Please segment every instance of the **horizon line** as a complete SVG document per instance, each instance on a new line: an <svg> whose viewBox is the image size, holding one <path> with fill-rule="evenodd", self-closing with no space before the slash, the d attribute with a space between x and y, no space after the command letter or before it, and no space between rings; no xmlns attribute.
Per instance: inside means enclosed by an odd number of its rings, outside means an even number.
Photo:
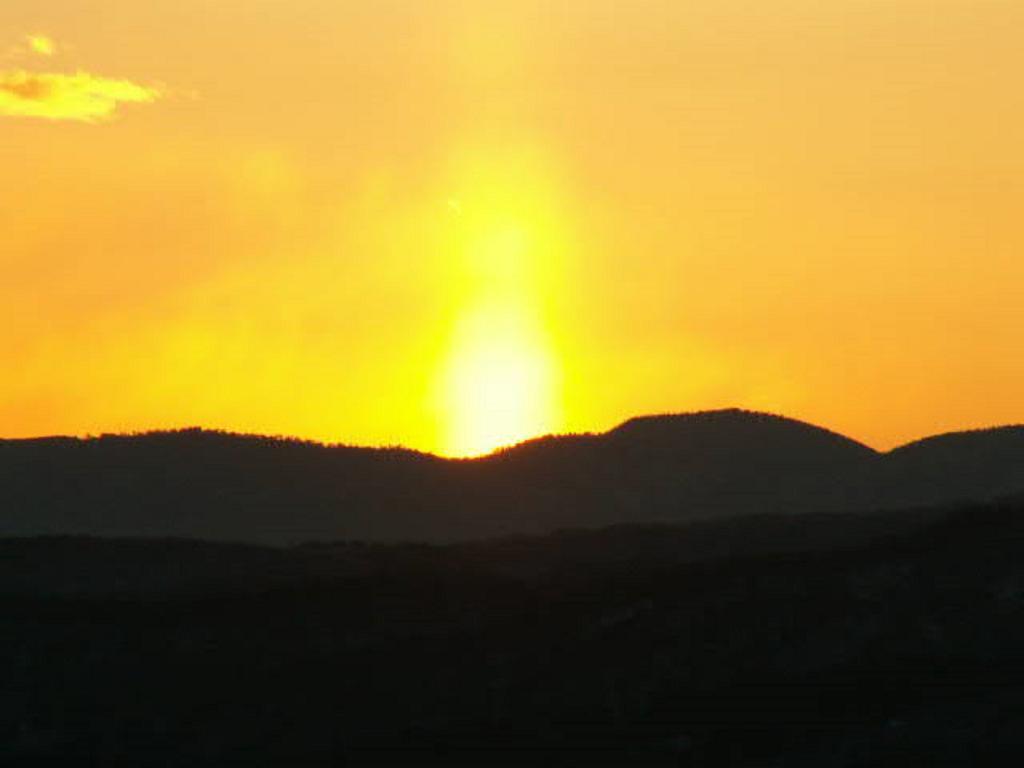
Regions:
<svg viewBox="0 0 1024 768"><path fill-rule="evenodd" d="M687 411L676 411L641 414L627 418L606 430L592 431L543 433L516 442L498 446L484 453L465 455L448 455L401 444L365 444L327 441L287 434L237 431L224 428L198 425L113 432L70 434L55 434L17 437L0 437L0 443L57 440L84 442L115 438L130 438L198 432L242 438L259 439L331 449L404 452L445 461L473 461L495 457L537 442L577 438L599 438L612 434L626 425L637 421L689 417L731 413L770 418L802 425L831 434L861 446L881 456L925 441L949 436L1002 430L1024 428L1024 422L995 423L985 426L967 427L928 434L896 445L886 450L879 449L866 442L817 423L775 412L735 407L726 407Z"/></svg>

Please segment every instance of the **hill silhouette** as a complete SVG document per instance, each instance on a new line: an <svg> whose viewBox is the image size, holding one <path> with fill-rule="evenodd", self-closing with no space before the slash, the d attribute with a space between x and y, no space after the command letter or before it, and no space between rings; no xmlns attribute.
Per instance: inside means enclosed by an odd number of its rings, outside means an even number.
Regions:
<svg viewBox="0 0 1024 768"><path fill-rule="evenodd" d="M828 430L783 417L736 410L635 418L604 434L541 438L473 460L450 460L408 450L357 448L193 429L137 435L0 441L0 484L5 500L0 536L79 535L118 537L178 537L271 544L341 540L418 541L439 542L623 524L688 522L765 514L837 513L983 501L1024 491L1024 427L1013 427L936 436L884 454Z"/></svg>

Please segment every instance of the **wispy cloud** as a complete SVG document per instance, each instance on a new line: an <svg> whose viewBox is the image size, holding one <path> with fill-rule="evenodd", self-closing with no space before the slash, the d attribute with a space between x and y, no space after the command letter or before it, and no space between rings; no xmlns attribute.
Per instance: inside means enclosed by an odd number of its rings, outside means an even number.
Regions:
<svg viewBox="0 0 1024 768"><path fill-rule="evenodd" d="M52 58L65 52L64 46L58 44L54 38L44 34L30 34L24 36L20 42L6 49L0 55L0 59L19 61L37 57Z"/></svg>
<svg viewBox="0 0 1024 768"><path fill-rule="evenodd" d="M164 96L163 89L137 83L132 80L103 77L81 70L74 72L36 72L21 68L0 70L0 116L94 123L108 121L115 116L121 105L151 103ZM41 33L23 36L22 43L9 51L5 58L18 60L31 57L52 58L66 53L67 49L49 36Z"/></svg>
<svg viewBox="0 0 1024 768"><path fill-rule="evenodd" d="M52 73L35 73L22 70L0 72L0 116L35 118L93 123L105 121L113 117L121 104L129 103L153 103L163 94L160 89L143 85L127 80L106 78L80 71L72 74Z"/></svg>

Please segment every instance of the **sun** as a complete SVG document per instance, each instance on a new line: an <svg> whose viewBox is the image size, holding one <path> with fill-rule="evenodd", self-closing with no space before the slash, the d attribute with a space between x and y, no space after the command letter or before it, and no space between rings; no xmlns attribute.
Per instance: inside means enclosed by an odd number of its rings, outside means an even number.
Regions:
<svg viewBox="0 0 1024 768"><path fill-rule="evenodd" d="M475 456L551 431L557 424L558 378L556 360L549 343L535 322L520 308L504 306L489 306L471 313L464 318L442 378L443 409L446 433L443 442L443 452L450 456Z"/></svg>
<svg viewBox="0 0 1024 768"><path fill-rule="evenodd" d="M563 427L562 360L557 311L565 286L562 279L569 249L565 233L568 219L543 164L527 156L505 157L500 153L478 157L440 199L444 201L444 293L449 307L437 357L435 401L437 415L436 451L449 456L476 456L533 437L557 431Z"/></svg>

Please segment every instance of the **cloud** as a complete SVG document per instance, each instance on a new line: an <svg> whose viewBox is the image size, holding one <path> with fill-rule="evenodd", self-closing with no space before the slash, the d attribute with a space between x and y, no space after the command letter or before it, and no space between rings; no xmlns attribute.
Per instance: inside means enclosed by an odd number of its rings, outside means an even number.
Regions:
<svg viewBox="0 0 1024 768"><path fill-rule="evenodd" d="M42 56L51 57L56 53L57 46L53 39L43 35L32 35L27 38L30 47L33 52Z"/></svg>
<svg viewBox="0 0 1024 768"><path fill-rule="evenodd" d="M160 89L138 84L128 80L104 78L80 71L73 74L49 73L33 73L22 70L0 72L0 116L23 117L96 123L112 118L122 103L152 103L162 96Z"/></svg>
<svg viewBox="0 0 1024 768"><path fill-rule="evenodd" d="M20 43L8 48L1 54L0 58L7 60L23 60L33 57L51 58L65 52L64 46L58 44L52 37L42 34L30 34L23 37Z"/></svg>

